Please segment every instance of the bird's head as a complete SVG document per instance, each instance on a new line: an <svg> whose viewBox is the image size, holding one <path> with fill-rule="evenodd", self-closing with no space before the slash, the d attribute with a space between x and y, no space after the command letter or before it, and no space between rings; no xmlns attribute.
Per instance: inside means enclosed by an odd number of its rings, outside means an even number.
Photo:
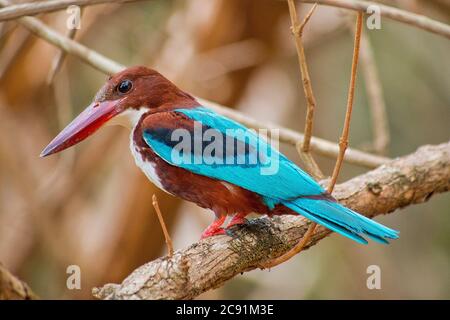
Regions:
<svg viewBox="0 0 450 320"><path fill-rule="evenodd" d="M85 139L106 124L117 124L132 128L136 125L143 114L149 112L157 112L177 105L187 107L196 104L195 98L182 91L158 72L142 66L128 68L110 77L105 84L97 93L92 103L67 126L59 133L41 153L41 158L61 151L74 145Z"/></svg>

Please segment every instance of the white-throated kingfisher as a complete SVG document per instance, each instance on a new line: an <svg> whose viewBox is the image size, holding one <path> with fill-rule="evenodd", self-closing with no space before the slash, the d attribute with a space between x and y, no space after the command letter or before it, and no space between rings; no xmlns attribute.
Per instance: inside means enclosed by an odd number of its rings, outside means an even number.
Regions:
<svg viewBox="0 0 450 320"><path fill-rule="evenodd" d="M136 163L153 183L166 192L197 204L214 212L216 220L203 232L202 237L224 234L225 230L222 226L228 215L234 215L227 227L246 222L245 216L251 213L272 215L289 214L299 214L311 220L358 242L366 244L365 236L382 243L398 238L398 232L365 217L340 204L306 173L255 133L244 126L203 106L191 95L181 90L158 72L141 66L126 69L112 76L99 91L91 104L62 131L41 153L42 157L59 152L85 139L105 124L121 124L131 129L130 147ZM189 147L180 148L181 138L188 136ZM263 172L268 166L277 169L272 172ZM277 161L275 167L269 161ZM205 134L197 134L199 130Z"/></svg>

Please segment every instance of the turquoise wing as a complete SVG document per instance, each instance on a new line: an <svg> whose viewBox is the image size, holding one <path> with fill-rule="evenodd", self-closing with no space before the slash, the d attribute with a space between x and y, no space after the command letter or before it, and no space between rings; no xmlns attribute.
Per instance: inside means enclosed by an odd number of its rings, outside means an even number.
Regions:
<svg viewBox="0 0 450 320"><path fill-rule="evenodd" d="M145 127L143 131L143 139L160 157L170 164L180 167L197 174L228 182L262 195L270 207L282 201L291 200L304 196L317 195L324 193L324 189L307 174L268 143L254 131L230 119L203 107L198 107L193 109L186 109L180 108L170 112L170 124L156 119L152 122L152 114L145 119Z"/></svg>

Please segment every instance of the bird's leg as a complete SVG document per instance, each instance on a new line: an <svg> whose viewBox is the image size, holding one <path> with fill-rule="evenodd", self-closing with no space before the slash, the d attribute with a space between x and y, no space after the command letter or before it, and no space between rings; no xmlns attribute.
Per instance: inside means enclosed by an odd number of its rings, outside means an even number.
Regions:
<svg viewBox="0 0 450 320"><path fill-rule="evenodd" d="M238 225L245 224L247 221L247 219L245 218L247 214L245 213L239 213L235 214L228 224L227 226L227 230L228 229L233 226Z"/></svg>
<svg viewBox="0 0 450 320"><path fill-rule="evenodd" d="M201 236L201 240L202 239L216 235L221 235L225 234L225 230L221 227L225 221L226 217L226 215L218 216L216 214L216 219L204 230Z"/></svg>

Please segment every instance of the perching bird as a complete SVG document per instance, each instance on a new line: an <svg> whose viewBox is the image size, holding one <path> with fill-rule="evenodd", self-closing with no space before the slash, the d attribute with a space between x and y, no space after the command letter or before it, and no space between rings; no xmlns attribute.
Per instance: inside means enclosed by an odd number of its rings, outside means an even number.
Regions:
<svg viewBox="0 0 450 320"><path fill-rule="evenodd" d="M130 147L136 163L153 183L166 192L197 204L214 212L216 220L202 233L202 238L225 233L223 226L227 215L234 215L227 226L246 223L245 216L252 212L266 215L298 214L356 241L366 244L365 236L382 243L387 243L387 238L398 239L398 232L365 217L340 204L306 173L255 133L244 126L203 106L191 95L181 90L158 72L141 66L129 68L112 76L99 91L91 104L58 135L41 153L42 157L61 151L85 139L105 124L121 124L131 129Z"/></svg>

